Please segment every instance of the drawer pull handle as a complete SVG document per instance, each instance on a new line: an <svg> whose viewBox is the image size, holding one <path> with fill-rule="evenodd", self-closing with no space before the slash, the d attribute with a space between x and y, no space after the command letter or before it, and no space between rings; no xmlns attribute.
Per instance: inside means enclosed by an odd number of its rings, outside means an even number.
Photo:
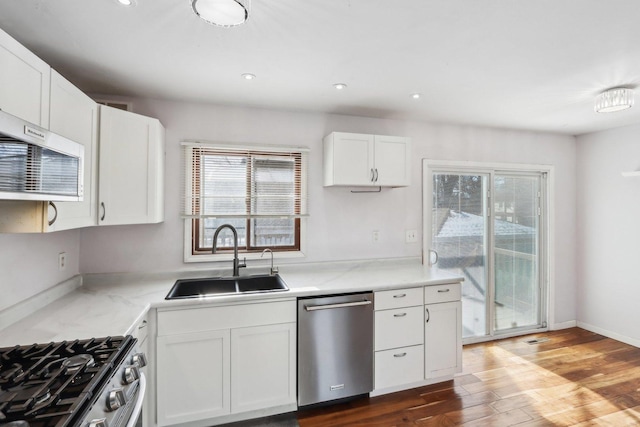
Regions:
<svg viewBox="0 0 640 427"><path fill-rule="evenodd" d="M426 310L426 323L428 323L430 319L430 313L428 307Z"/></svg>
<svg viewBox="0 0 640 427"><path fill-rule="evenodd" d="M408 314L405 312L403 313L393 314L395 315L393 316L397 318L406 316Z"/></svg>
<svg viewBox="0 0 640 427"><path fill-rule="evenodd" d="M443 289L436 291L439 293L445 293L450 292L450 289L446 288L448 289Z"/></svg>
<svg viewBox="0 0 640 427"><path fill-rule="evenodd" d="M394 354L394 357L398 358L406 356L407 354L406 352L402 352L404 353Z"/></svg>
<svg viewBox="0 0 640 427"><path fill-rule="evenodd" d="M406 293L402 294L398 294L393 296L393 298L401 298L406 297Z"/></svg>

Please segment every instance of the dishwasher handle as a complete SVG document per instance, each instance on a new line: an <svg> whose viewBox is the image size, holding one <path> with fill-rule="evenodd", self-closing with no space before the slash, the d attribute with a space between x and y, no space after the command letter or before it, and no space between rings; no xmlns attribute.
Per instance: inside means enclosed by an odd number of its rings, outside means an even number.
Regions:
<svg viewBox="0 0 640 427"><path fill-rule="evenodd" d="M305 310L308 311L324 310L329 309L333 309L349 307L369 305L373 302L369 300L364 300L362 301L349 302L341 303L330 304L318 305L305 305Z"/></svg>

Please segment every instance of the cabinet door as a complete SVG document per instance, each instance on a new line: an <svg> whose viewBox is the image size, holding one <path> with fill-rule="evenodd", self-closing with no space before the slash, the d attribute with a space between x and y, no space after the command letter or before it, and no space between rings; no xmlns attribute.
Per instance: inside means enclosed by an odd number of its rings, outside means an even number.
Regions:
<svg viewBox="0 0 640 427"><path fill-rule="evenodd" d="M232 329L231 334L231 355L233 362L231 368L231 392L232 412L236 413L288 404L295 404L296 400L296 323L291 323Z"/></svg>
<svg viewBox="0 0 640 427"><path fill-rule="evenodd" d="M325 180L324 185L370 186L375 184L373 182L374 173L373 169L374 155L374 135L344 133L334 132L326 137L324 143L324 170Z"/></svg>
<svg viewBox="0 0 640 427"><path fill-rule="evenodd" d="M2 30L0 31L0 109L8 113L45 128L49 127L50 66L35 55Z"/></svg>
<svg viewBox="0 0 640 427"><path fill-rule="evenodd" d="M411 155L411 146L409 138L389 136L381 136L375 135L375 162L376 178L375 185L382 186L407 186L410 184L411 172L411 165L410 161Z"/></svg>
<svg viewBox="0 0 640 427"><path fill-rule="evenodd" d="M462 367L462 346L461 301L437 304L430 304L425 306L425 340L424 344L425 358L425 379L436 378L460 372Z"/></svg>
<svg viewBox="0 0 640 427"><path fill-rule="evenodd" d="M229 390L230 378L230 334L229 330L221 330L178 335L158 336L157 341L157 421L159 426L165 426L210 418L229 414L230 410Z"/></svg>
<svg viewBox="0 0 640 427"><path fill-rule="evenodd" d="M158 120L140 115L101 105L100 110L99 177L98 225L136 224L161 222L164 218L164 130Z"/></svg>
<svg viewBox="0 0 640 427"><path fill-rule="evenodd" d="M97 127L98 111L97 104L90 98L54 70L51 71L50 130L68 138L83 145L85 149L84 170L84 197L82 202L61 202L55 203L57 211L56 221L49 227L49 231L55 231L97 225L96 209L97 177L96 171L97 161Z"/></svg>

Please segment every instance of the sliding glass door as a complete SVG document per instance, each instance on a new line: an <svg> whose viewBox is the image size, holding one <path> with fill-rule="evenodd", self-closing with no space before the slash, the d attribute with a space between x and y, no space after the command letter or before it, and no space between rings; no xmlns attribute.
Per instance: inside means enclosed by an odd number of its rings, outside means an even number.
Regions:
<svg viewBox="0 0 640 427"><path fill-rule="evenodd" d="M495 277L495 321L494 330L499 331L536 327L542 324L541 316L540 253L540 230L542 209L541 175L509 174L495 174L493 198L494 211L493 222L493 245Z"/></svg>
<svg viewBox="0 0 640 427"><path fill-rule="evenodd" d="M545 172L503 171L487 168L461 169L425 166L424 195L425 201L425 247L434 253L431 261L437 261L436 267L462 275L465 279L462 287L463 336L467 341L546 326L543 280L545 268L544 257L544 194Z"/></svg>
<svg viewBox="0 0 640 427"><path fill-rule="evenodd" d="M439 268L450 270L465 277L462 287L463 338L487 335L487 301L488 265L487 261L488 251L488 233L489 223L487 215L487 186L489 182L489 174L470 174L450 172L433 172L433 200L431 228L431 249L437 253L437 264Z"/></svg>

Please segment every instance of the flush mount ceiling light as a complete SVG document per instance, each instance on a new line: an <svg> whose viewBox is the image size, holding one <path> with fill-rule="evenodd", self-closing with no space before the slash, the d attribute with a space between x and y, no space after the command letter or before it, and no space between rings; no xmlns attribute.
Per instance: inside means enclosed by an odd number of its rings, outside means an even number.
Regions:
<svg viewBox="0 0 640 427"><path fill-rule="evenodd" d="M421 95L420 93L415 93L411 94L411 96L412 98L418 100L416 99L420 99Z"/></svg>
<svg viewBox="0 0 640 427"><path fill-rule="evenodd" d="M632 89L619 87L610 89L603 92L596 97L594 110L600 113L604 113L620 111L632 107L634 103L634 92Z"/></svg>
<svg viewBox="0 0 640 427"><path fill-rule="evenodd" d="M116 0L122 5L127 6L131 6L133 3L133 1L131 0Z"/></svg>
<svg viewBox="0 0 640 427"><path fill-rule="evenodd" d="M243 24L248 19L250 8L250 0L191 0L191 4L194 12L202 19L211 24L223 27L231 27Z"/></svg>
<svg viewBox="0 0 640 427"><path fill-rule="evenodd" d="M335 89L340 90L342 90L346 88L347 86L346 84L342 83L337 83L333 85Z"/></svg>
<svg viewBox="0 0 640 427"><path fill-rule="evenodd" d="M256 75L249 73L244 73L240 76L244 79L247 80L252 80L256 78Z"/></svg>

